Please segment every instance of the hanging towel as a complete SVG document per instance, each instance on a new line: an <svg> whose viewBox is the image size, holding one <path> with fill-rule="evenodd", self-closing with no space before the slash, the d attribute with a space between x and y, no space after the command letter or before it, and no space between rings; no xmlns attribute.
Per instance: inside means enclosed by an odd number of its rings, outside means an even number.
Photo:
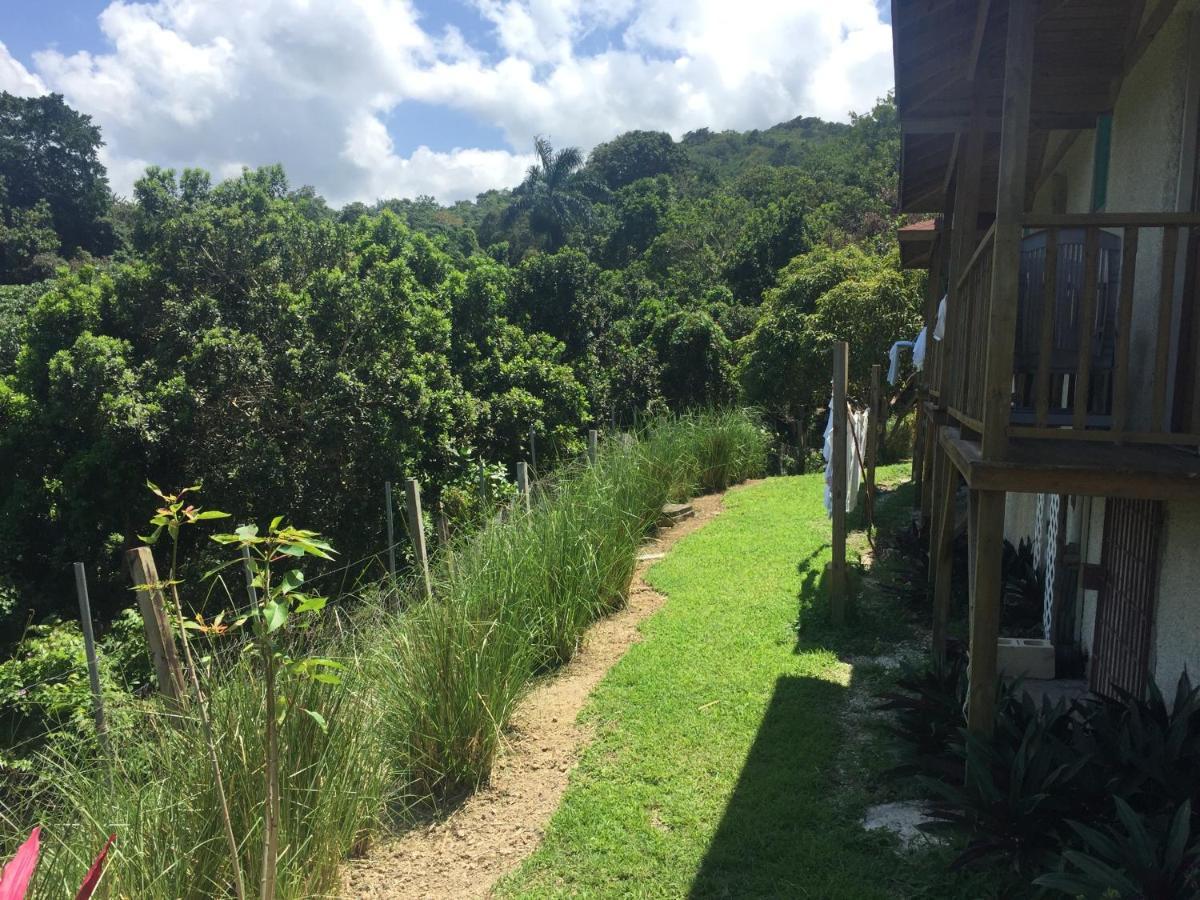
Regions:
<svg viewBox="0 0 1200 900"><path fill-rule="evenodd" d="M914 368L919 371L923 370L924 361L926 350L926 328L923 327L913 343L912 360Z"/></svg>
<svg viewBox="0 0 1200 900"><path fill-rule="evenodd" d="M947 295L944 295L939 304L936 319L933 335L934 340L940 341L944 339L946 313Z"/></svg>
<svg viewBox="0 0 1200 900"><path fill-rule="evenodd" d="M899 376L899 351L903 348L913 348L914 342L910 341L896 341L889 350L889 357L890 363L887 378L888 384L895 385Z"/></svg>
<svg viewBox="0 0 1200 900"><path fill-rule="evenodd" d="M861 455L865 450L868 427L868 414L866 410L855 411L847 406L847 442L846 495L845 508L848 513L856 507L861 482L863 463ZM832 516L833 402L831 397L826 428L824 434L823 455L826 461L824 503L828 517Z"/></svg>

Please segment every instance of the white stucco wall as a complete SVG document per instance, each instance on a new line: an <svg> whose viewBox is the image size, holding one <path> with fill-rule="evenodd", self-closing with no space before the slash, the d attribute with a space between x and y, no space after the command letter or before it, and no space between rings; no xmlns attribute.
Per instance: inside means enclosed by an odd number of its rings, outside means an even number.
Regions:
<svg viewBox="0 0 1200 900"><path fill-rule="evenodd" d="M1021 540L1032 538L1037 529L1036 516L1037 500L1038 494L1030 494L1008 493L1006 497L1004 537L1015 546L1019 544Z"/></svg>
<svg viewBox="0 0 1200 900"><path fill-rule="evenodd" d="M1200 501L1172 501L1165 504L1165 530L1163 536L1162 565L1156 610L1153 641L1152 670L1155 679L1169 700L1181 672L1186 668L1195 683L1200 676L1200 552Z"/></svg>

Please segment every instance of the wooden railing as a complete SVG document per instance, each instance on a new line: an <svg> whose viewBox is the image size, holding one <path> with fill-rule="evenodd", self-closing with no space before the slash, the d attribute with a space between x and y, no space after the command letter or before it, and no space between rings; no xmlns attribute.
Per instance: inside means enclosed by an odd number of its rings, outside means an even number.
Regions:
<svg viewBox="0 0 1200 900"><path fill-rule="evenodd" d="M987 330L992 276L994 229L989 230L978 246L952 291L945 340L942 348L941 399L950 414L967 428L982 434L984 376L987 347Z"/></svg>
<svg viewBox="0 0 1200 900"><path fill-rule="evenodd" d="M930 382L948 413L966 429L982 435L984 393L990 302L1017 303L1010 437L1200 445L1200 292L1193 273L1200 237L1200 213L1100 213L1075 215L1026 215L1020 263L1020 283L1018 297L991 298L994 233L989 230L952 288L946 337L931 360Z"/></svg>
<svg viewBox="0 0 1200 900"><path fill-rule="evenodd" d="M1180 342L1176 299L1188 253L1190 226L1200 225L1200 214L1147 214L1027 215L1023 245L1014 362L1011 436L1142 442L1200 444L1200 408L1183 413L1177 391L1190 394L1193 408L1200 404L1200 390L1196 390L1193 341Z"/></svg>

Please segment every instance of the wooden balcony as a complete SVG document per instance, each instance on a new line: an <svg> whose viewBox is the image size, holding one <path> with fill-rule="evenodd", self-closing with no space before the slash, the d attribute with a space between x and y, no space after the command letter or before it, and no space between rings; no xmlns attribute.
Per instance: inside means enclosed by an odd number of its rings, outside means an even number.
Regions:
<svg viewBox="0 0 1200 900"><path fill-rule="evenodd" d="M942 442L974 488L1011 490L1143 496L1200 496L1200 365L1200 307L1195 274L1200 215L1167 213L1025 215L1017 296L993 300L994 231L987 232L952 289L946 337L929 363L931 393L945 410L952 426L942 430ZM1013 373L1004 458L987 459L981 450L985 416L984 370L989 345L1003 339L1014 341ZM990 334L991 302L1016 303L1016 328L1011 337Z"/></svg>

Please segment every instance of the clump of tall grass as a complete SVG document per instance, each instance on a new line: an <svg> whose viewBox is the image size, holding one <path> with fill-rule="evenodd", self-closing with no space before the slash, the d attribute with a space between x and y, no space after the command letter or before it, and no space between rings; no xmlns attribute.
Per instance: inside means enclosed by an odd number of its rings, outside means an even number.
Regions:
<svg viewBox="0 0 1200 900"><path fill-rule="evenodd" d="M376 829L394 803L442 796L480 784L489 774L512 710L532 679L572 657L588 624L623 603L635 568L637 546L657 521L662 505L763 473L767 437L752 415L739 411L702 413L651 422L637 436L608 439L595 466L570 464L538 486L531 510L507 508L434 560L434 599L406 585L385 585L352 616L295 633L298 657L314 651L345 664L340 686L304 679L289 680L279 740L282 788L278 896L300 898L334 893L341 862ZM46 845L34 885L38 897L68 896L109 832L119 835L97 897L228 897L233 876L203 730L191 715L169 715L157 700L147 700L148 714L137 729L112 735L114 758L73 759L47 753L40 761L51 790L40 797L36 808L4 811L4 842L12 842L31 821L41 822ZM264 821L263 674L254 657L225 649L208 664L211 722L246 883L258 881ZM321 711L327 730L306 714L304 709Z"/></svg>
<svg viewBox="0 0 1200 900"><path fill-rule="evenodd" d="M658 518L664 503L719 489L764 471L767 437L754 417L742 411L700 413L651 422L638 437L610 441L593 467L571 467L540 493L529 512L519 511L510 521L496 521L439 559L436 599L414 606L406 615L382 626L378 633L375 679L381 692L387 748L416 796L434 796L473 788L488 777L512 709L533 677L571 658L587 625L624 601L634 570L637 547Z"/></svg>
<svg viewBox="0 0 1200 900"><path fill-rule="evenodd" d="M56 797L49 807L25 812L42 824L45 847L35 880L36 897L70 897L107 834L118 835L98 896L162 898L232 896L232 870L218 810L219 802L200 724L192 715L172 715L156 703L157 715L148 715L138 730L113 736L114 759L98 757L86 762L48 754L40 760ZM336 881L341 861L378 823L391 787L392 777L377 738L379 714L363 668L352 655L344 657L348 674L340 687L297 678L286 686L288 712L280 727L282 811L278 885L279 896L310 897L326 893ZM210 706L218 753L244 873L249 883L257 883L262 862L264 755L262 736L264 697L261 671L244 656L224 662ZM328 730L300 711L301 707L322 710Z"/></svg>

